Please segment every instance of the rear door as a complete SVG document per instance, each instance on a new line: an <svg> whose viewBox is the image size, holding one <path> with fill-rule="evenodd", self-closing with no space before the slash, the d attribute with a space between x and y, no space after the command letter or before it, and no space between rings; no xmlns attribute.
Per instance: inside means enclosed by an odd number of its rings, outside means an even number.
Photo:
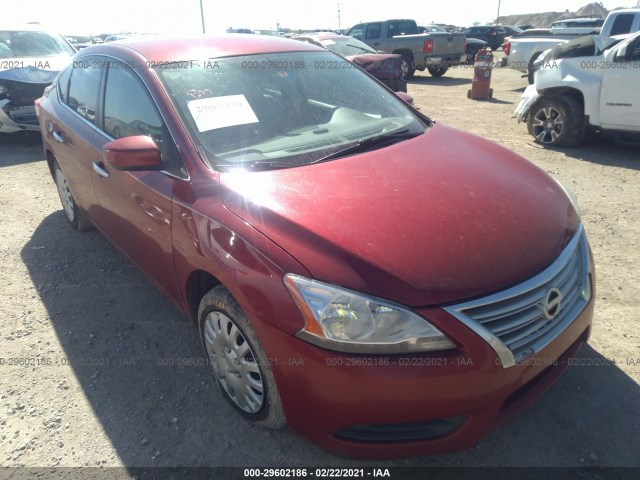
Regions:
<svg viewBox="0 0 640 480"><path fill-rule="evenodd" d="M601 124L606 128L636 131L640 131L640 36L636 36L631 42L625 42L616 48L616 57L612 57L611 66L604 69L600 102Z"/></svg>
<svg viewBox="0 0 640 480"><path fill-rule="evenodd" d="M68 182L76 202L81 209L93 216L97 203L92 184L92 163L100 158L101 152L94 144L96 133L96 113L102 77L102 57L94 56L80 57L62 73L57 82L56 89L57 101L51 103L53 110L50 115L44 112L44 128L47 141Z"/></svg>
<svg viewBox="0 0 640 480"><path fill-rule="evenodd" d="M174 299L179 297L173 266L172 235L172 200L174 189L178 183L183 182L186 175L177 147L158 109L145 85L135 71L118 61L109 61L102 92L101 129L97 134L101 147L113 140L129 136L144 135L152 137L161 151L164 171L127 171L117 170L100 158L93 163L93 183L100 210L95 220L105 234L167 294Z"/></svg>

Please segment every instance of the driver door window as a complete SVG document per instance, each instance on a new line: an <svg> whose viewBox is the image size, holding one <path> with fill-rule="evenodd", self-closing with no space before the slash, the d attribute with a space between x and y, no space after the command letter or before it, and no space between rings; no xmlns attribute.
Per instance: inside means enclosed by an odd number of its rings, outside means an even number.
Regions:
<svg viewBox="0 0 640 480"><path fill-rule="evenodd" d="M182 168L182 162L176 147L165 124L147 90L133 70L121 63L113 62L110 63L106 81L104 99L104 131L116 139L124 137L140 135L150 136L160 148L163 165L163 169L173 174L180 176Z"/></svg>

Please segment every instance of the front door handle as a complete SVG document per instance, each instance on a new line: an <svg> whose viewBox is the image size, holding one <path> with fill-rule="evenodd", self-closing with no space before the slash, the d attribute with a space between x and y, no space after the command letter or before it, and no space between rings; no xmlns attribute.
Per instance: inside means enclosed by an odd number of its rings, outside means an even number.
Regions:
<svg viewBox="0 0 640 480"><path fill-rule="evenodd" d="M93 162L92 167L93 165L93 170L99 175L104 178L109 178L109 174L102 164L102 162L98 163L97 162Z"/></svg>
<svg viewBox="0 0 640 480"><path fill-rule="evenodd" d="M52 134L53 138L59 143L63 143L64 141L64 140L61 134L55 131L53 131Z"/></svg>

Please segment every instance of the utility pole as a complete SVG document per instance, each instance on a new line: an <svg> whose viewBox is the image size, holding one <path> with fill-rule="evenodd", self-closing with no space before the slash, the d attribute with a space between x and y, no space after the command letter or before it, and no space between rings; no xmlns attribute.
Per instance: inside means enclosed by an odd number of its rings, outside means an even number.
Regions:
<svg viewBox="0 0 640 480"><path fill-rule="evenodd" d="M337 13L338 25L338 29L342 28L341 27L341 15L340 2L338 2L337 5Z"/></svg>
<svg viewBox="0 0 640 480"><path fill-rule="evenodd" d="M200 0L200 9L202 28L202 32L203 34L206 33L205 27L205 23L203 5L203 0Z"/></svg>
<svg viewBox="0 0 640 480"><path fill-rule="evenodd" d="M498 8L497 15L495 23L498 24L498 20L500 15L500 10L501 0L498 0Z"/></svg>

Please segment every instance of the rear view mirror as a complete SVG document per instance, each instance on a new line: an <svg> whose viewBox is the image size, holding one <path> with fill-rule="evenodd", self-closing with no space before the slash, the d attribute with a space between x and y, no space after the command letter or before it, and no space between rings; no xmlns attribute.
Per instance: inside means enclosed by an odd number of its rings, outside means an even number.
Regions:
<svg viewBox="0 0 640 480"><path fill-rule="evenodd" d="M118 170L127 170L131 171L140 170L158 170L162 167L160 150L152 138L148 136L136 136L124 137L105 144L103 148L103 155L105 162Z"/></svg>

